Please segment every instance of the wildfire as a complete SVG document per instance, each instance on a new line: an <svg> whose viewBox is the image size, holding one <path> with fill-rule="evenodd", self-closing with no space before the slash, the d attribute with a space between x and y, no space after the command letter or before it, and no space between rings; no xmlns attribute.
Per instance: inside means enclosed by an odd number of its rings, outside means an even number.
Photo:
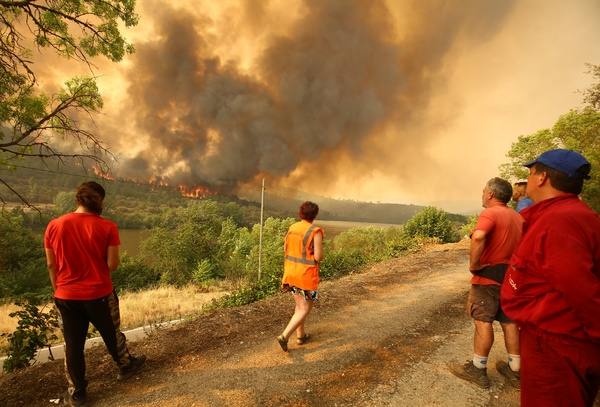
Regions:
<svg viewBox="0 0 600 407"><path fill-rule="evenodd" d="M148 180L148 184L152 186L161 187L169 187L170 185L169 186L168 180L163 177L159 176L153 176Z"/></svg>
<svg viewBox="0 0 600 407"><path fill-rule="evenodd" d="M216 194L207 188L202 186L189 187L185 185L179 185L178 188L182 196L186 197L195 198L202 198Z"/></svg>
<svg viewBox="0 0 600 407"><path fill-rule="evenodd" d="M96 176L103 179L111 181L115 181L115 177L113 176L107 171L102 170L101 168L96 165L95 164L92 168Z"/></svg>
<svg viewBox="0 0 600 407"><path fill-rule="evenodd" d="M106 171L97 166L93 166L92 168L95 175L100 178L110 181L116 181L129 182L141 185L147 184L153 189L159 189L164 188L169 189L173 188L173 184L170 183L168 177L160 176L152 176L145 181L129 178L117 178ZM218 193L204 186L198 185L192 187L182 184L177 186L177 189L181 195L185 197L199 199L214 195Z"/></svg>

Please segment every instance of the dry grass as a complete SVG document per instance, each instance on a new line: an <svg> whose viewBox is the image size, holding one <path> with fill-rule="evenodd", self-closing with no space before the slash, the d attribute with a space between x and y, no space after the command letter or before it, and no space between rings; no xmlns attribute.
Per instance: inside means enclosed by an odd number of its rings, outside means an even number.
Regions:
<svg viewBox="0 0 600 407"><path fill-rule="evenodd" d="M13 332L17 325L17 320L9 316L10 313L19 310L19 307L13 304L4 304L0 306L0 334L5 333ZM5 339L0 337L0 346L2 346L6 343Z"/></svg>
<svg viewBox="0 0 600 407"><path fill-rule="evenodd" d="M149 290L139 292L123 294L120 298L120 302L122 329L128 329L181 318L185 316L193 315L201 310L202 306L208 303L213 299L222 296L224 292L202 292L197 288L193 286L182 287L184 288L166 287L161 287Z"/></svg>
<svg viewBox="0 0 600 407"><path fill-rule="evenodd" d="M121 324L121 329L125 330L177 319L195 314L201 310L202 306L226 293L222 291L214 292L206 292L194 286L188 286L183 288L167 287L161 287L139 292L125 293L120 296ZM16 319L9 317L9 313L18 310L16 305L0 305L0 334L13 332L17 325ZM4 347L6 340L0 337L0 348Z"/></svg>

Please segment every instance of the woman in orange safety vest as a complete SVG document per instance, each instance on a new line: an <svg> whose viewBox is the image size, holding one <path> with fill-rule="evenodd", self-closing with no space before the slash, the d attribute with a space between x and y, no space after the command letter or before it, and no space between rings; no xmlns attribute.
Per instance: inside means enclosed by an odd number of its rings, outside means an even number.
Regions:
<svg viewBox="0 0 600 407"><path fill-rule="evenodd" d="M283 290L293 293L295 304L295 311L287 326L277 340L284 352L288 350L287 344L292 333L296 330L297 342L300 346L305 343L309 337L304 328L304 324L318 295L319 271L319 262L323 257L323 230L312 224L319 211L318 205L312 202L307 201L300 206L299 213L301 220L290 227L286 236L284 250L285 250L284 271L282 282Z"/></svg>

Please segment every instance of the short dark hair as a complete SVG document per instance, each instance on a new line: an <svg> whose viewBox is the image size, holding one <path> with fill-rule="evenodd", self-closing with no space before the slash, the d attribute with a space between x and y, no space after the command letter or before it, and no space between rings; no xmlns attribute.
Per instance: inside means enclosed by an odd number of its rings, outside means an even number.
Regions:
<svg viewBox="0 0 600 407"><path fill-rule="evenodd" d="M492 193L494 197L505 204L509 202L512 196L513 190L511 185L508 181L498 177L494 177L487 182L487 186Z"/></svg>
<svg viewBox="0 0 600 407"><path fill-rule="evenodd" d="M77 189L76 196L77 203L82 206L86 208L86 209L99 215L102 213L103 201L106 194L104 188L99 184L93 181L83 182Z"/></svg>
<svg viewBox="0 0 600 407"><path fill-rule="evenodd" d="M310 201L304 201L306 202L302 203L299 209L299 217L304 220L311 222L315 219L319 211L319 208L317 204Z"/></svg>
<svg viewBox="0 0 600 407"><path fill-rule="evenodd" d="M531 167L535 169L536 173L545 172L549 178L551 186L560 191L568 193L572 193L578 195L582 192L584 179L583 177L570 177L564 173L538 162Z"/></svg>

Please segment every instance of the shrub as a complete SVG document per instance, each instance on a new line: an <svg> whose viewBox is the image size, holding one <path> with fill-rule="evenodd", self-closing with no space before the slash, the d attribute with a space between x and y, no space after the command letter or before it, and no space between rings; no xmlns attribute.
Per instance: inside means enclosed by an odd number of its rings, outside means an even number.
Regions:
<svg viewBox="0 0 600 407"><path fill-rule="evenodd" d="M445 243L450 242L457 241L458 237L454 231L452 223L445 211L432 207L427 207L418 213L404 225L404 230L407 235L411 237L415 237L436 238Z"/></svg>
<svg viewBox="0 0 600 407"><path fill-rule="evenodd" d="M125 254L122 256L121 263L117 269L113 272L111 276L115 289L119 291L138 291L156 285L160 279L160 275L157 270L144 264L142 260L136 257L132 257Z"/></svg>
<svg viewBox="0 0 600 407"><path fill-rule="evenodd" d="M467 222L460 227L460 232L459 232L461 237L470 237L475 228L477 221L478 217L477 215L473 215L469 217Z"/></svg>
<svg viewBox="0 0 600 407"><path fill-rule="evenodd" d="M350 273L369 263L369 257L362 251L354 249L355 250L335 250L326 253L325 257L320 266L320 277L323 279L337 278Z"/></svg>
<svg viewBox="0 0 600 407"><path fill-rule="evenodd" d="M214 279L216 277L215 273L216 269L214 265L208 259L204 259L198 263L196 267L192 273L192 281L197 284L202 285L209 281Z"/></svg>
<svg viewBox="0 0 600 407"><path fill-rule="evenodd" d="M9 313L9 316L18 318L18 325L15 331L9 334L1 334L7 338L8 344L6 350L7 357L4 362L3 367L5 371L9 372L29 366L39 348L48 347L50 349L51 341L58 339L53 331L58 327L58 314L54 308L50 308L48 311L38 308L39 302L28 299L15 303L24 309ZM52 357L51 351L49 356Z"/></svg>
<svg viewBox="0 0 600 407"><path fill-rule="evenodd" d="M356 253L361 253L367 259L371 261L380 261L387 257L386 242L386 233L385 229L370 227L364 228L353 228L339 234L333 240L333 246L334 250Z"/></svg>
<svg viewBox="0 0 600 407"><path fill-rule="evenodd" d="M278 292L280 287L279 281L274 285L272 279L267 279L260 282L249 284L237 290L232 293L212 301L208 308L234 307L248 304L265 298Z"/></svg>

